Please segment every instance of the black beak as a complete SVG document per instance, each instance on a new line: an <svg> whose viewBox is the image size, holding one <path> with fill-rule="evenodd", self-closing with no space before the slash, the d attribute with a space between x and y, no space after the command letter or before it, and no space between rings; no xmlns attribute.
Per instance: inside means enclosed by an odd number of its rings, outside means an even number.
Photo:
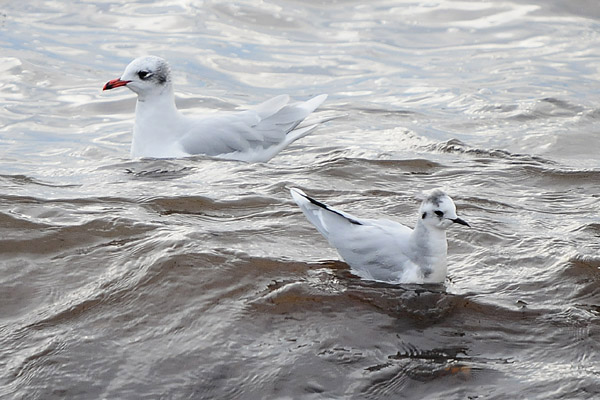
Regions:
<svg viewBox="0 0 600 400"><path fill-rule="evenodd" d="M471 227L468 223L460 218L455 218L457 219L452 219L452 222L467 226L467 227Z"/></svg>

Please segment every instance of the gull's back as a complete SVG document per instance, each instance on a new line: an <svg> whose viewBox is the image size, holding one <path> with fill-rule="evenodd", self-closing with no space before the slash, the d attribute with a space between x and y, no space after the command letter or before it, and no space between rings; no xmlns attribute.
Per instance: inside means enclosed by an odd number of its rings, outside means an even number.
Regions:
<svg viewBox="0 0 600 400"><path fill-rule="evenodd" d="M316 128L320 121L300 127L301 122L307 117L326 99L326 95L317 96L305 102L289 104L289 96L281 95L267 101L250 110L238 112L214 114L202 117L190 117L182 116L186 121L187 126L184 134L180 141L182 150L188 154L204 154L246 161L259 162L266 162L294 141L306 135Z"/></svg>
<svg viewBox="0 0 600 400"><path fill-rule="evenodd" d="M413 230L399 223L389 220L359 219L349 214L332 208L309 197L298 189L291 189L291 195L307 218L338 252L351 267L356 274L366 279L382 281L416 282L420 279L420 268L411 261L410 238Z"/></svg>

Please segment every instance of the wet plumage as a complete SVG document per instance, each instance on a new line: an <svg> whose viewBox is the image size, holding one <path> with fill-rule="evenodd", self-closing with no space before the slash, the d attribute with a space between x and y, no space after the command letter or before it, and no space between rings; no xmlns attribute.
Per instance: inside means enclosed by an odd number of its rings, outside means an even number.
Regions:
<svg viewBox="0 0 600 400"><path fill-rule="evenodd" d="M338 252L351 267L354 273L365 279L397 283L439 283L445 280L447 272L446 256L447 252L446 229L455 223L470 226L457 216L455 206L451 198L441 190L433 190L423 201L419 210L419 217L414 229L390 220L361 219L349 214L332 208L308 196L299 189L293 188L291 192L292 197L307 218Z"/></svg>

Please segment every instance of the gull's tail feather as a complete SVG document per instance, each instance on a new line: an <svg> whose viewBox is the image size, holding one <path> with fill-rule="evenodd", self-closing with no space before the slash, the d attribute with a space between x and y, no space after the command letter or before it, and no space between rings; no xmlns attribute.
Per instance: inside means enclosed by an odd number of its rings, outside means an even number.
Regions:
<svg viewBox="0 0 600 400"><path fill-rule="evenodd" d="M288 96L282 95L263 103L255 110L259 115L264 116L268 107L275 107L275 111L271 110L272 112L254 127L271 146L264 148L264 152L259 161L267 161L295 141L307 135L316 129L320 124L333 118L329 116L321 119L314 119L307 123L302 124L304 120L324 102L327 97L327 94L323 94L303 102L280 105L285 101L289 100Z"/></svg>
<svg viewBox="0 0 600 400"><path fill-rule="evenodd" d="M265 101L252 108L257 113L261 120L269 118L278 113L289 103L290 99L289 95L280 95Z"/></svg>
<svg viewBox="0 0 600 400"><path fill-rule="evenodd" d="M330 236L332 232L334 233L342 229L347 229L351 226L362 225L361 221L351 215L332 208L327 205L308 196L302 190L295 188L291 188L290 192L293 199L300 208L306 217L331 244Z"/></svg>
<svg viewBox="0 0 600 400"><path fill-rule="evenodd" d="M321 112L317 115L312 114L302 121L299 125L294 128L299 129L309 126L314 126L322 124L341 117L347 116L347 114L336 114L332 111L324 111L326 112Z"/></svg>

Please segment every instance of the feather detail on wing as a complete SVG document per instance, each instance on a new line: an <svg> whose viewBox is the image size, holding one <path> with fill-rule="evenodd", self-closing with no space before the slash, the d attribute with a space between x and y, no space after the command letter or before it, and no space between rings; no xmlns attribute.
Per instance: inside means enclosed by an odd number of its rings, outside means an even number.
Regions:
<svg viewBox="0 0 600 400"><path fill-rule="evenodd" d="M330 239L335 232L343 229L347 229L352 225L362 225L362 222L349 214L334 209L308 196L301 190L293 187L290 192L294 200L308 219L326 239Z"/></svg>
<svg viewBox="0 0 600 400"><path fill-rule="evenodd" d="M337 251L352 268L356 274L366 279L386 281L411 282L417 282L421 279L418 266L411 261L404 251L412 231L411 229L394 221L384 220L359 219L351 215L332 208L323 203L311 198L299 189L293 187L290 191L293 198L307 218Z"/></svg>
<svg viewBox="0 0 600 400"><path fill-rule="evenodd" d="M208 116L201 119L188 119L190 128L180 141L183 151L189 154L204 154L247 161L267 161L294 141L306 135L316 128L321 120L304 127L296 129L302 121L318 107L326 99L326 95L317 96L305 102L288 104L289 96L281 95L260 104L253 109L240 112Z"/></svg>

